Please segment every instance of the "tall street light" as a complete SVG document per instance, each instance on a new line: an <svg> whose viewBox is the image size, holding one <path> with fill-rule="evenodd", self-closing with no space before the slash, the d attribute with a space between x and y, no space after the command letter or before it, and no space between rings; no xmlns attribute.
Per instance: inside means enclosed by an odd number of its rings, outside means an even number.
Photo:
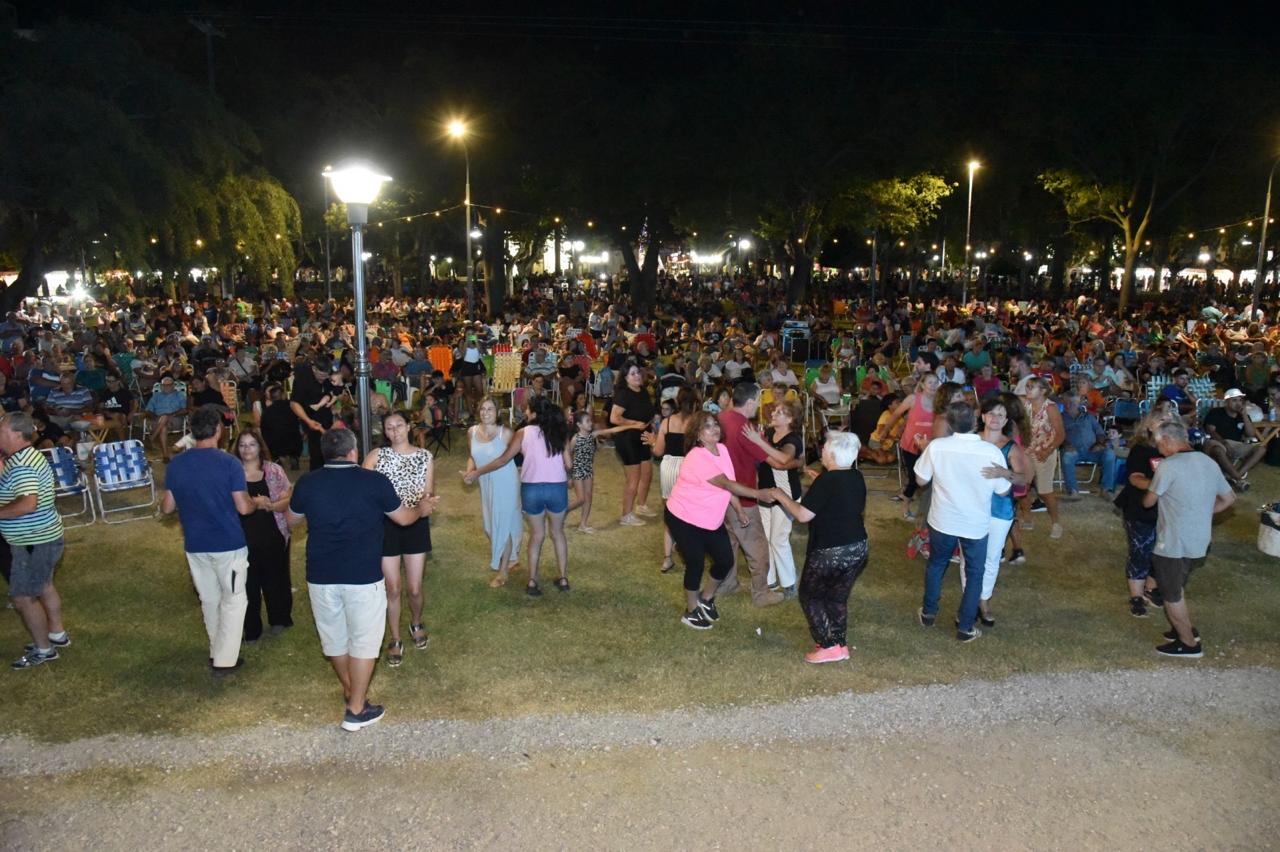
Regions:
<svg viewBox="0 0 1280 852"><path fill-rule="evenodd" d="M467 281L466 285L467 315L468 320L475 320L474 291L474 263L471 233L472 229L469 154L466 138L468 131L466 123L460 119L454 119L449 122L447 129L450 136L461 144L464 153L465 177L464 209L466 220L464 229L466 240L466 252L467 258L466 269Z"/></svg>
<svg viewBox="0 0 1280 852"><path fill-rule="evenodd" d="M329 197L329 182L326 176L323 180L324 190L324 215L323 219L325 228L325 277L326 301L332 300L332 294L331 285L332 277L330 247L330 230L327 213L330 204ZM332 166L325 166L326 173L332 170Z"/></svg>
<svg viewBox="0 0 1280 852"><path fill-rule="evenodd" d="M1253 286L1250 312L1249 316L1252 321L1257 319L1264 266L1267 231L1270 215L1272 188L1273 181L1278 167L1280 167L1280 159L1277 159L1270 172L1268 181L1263 214Z"/></svg>
<svg viewBox="0 0 1280 852"><path fill-rule="evenodd" d="M352 230L352 245L354 276L354 301L357 357L355 369L359 407L361 459L371 450L370 367L366 329L364 270L363 230L368 220L368 207L376 198L382 184L392 179L365 164L351 163L324 172L339 199L346 205L348 222Z"/></svg>
<svg viewBox="0 0 1280 852"><path fill-rule="evenodd" d="M971 160L968 164L969 183L964 253L965 273L962 289L962 305L967 304L967 294L971 276L971 269L969 261L974 175L976 171L982 165L976 160Z"/></svg>

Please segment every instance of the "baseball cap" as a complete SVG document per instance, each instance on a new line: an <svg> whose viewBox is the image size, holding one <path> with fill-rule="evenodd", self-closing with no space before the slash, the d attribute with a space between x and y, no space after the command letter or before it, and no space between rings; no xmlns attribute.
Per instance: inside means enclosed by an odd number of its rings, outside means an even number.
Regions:
<svg viewBox="0 0 1280 852"><path fill-rule="evenodd" d="M1246 395L1243 391L1237 388L1233 388L1226 391L1224 395L1224 400L1226 400L1245 397Z"/></svg>

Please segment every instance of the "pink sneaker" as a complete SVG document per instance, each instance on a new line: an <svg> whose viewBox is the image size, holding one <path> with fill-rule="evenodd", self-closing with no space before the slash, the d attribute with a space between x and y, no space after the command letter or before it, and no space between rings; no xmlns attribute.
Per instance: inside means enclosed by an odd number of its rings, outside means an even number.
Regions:
<svg viewBox="0 0 1280 852"><path fill-rule="evenodd" d="M804 656L805 662L817 664L831 662L845 661L849 659L849 654L847 646L832 646L828 648L823 648L815 645L815 649Z"/></svg>

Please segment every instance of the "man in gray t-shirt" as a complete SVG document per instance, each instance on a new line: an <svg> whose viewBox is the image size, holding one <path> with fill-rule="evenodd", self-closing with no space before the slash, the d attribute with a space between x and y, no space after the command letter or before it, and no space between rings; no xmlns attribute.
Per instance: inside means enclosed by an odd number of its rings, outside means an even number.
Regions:
<svg viewBox="0 0 1280 852"><path fill-rule="evenodd" d="M1215 462L1203 454L1190 450L1185 427L1176 421L1160 425L1156 434L1156 445L1162 456L1143 501L1145 507L1158 506L1157 531L1152 560L1152 570L1164 599L1164 611L1173 631L1165 636L1169 641L1156 649L1161 655L1194 658L1202 657L1202 644L1192 625L1182 591L1192 571L1203 565L1211 541L1213 515L1232 505L1236 496Z"/></svg>

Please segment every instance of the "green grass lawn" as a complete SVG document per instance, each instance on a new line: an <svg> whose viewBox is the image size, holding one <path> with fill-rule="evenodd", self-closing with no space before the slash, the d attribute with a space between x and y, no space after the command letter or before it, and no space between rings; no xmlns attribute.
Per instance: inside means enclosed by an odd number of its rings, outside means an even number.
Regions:
<svg viewBox="0 0 1280 852"><path fill-rule="evenodd" d="M960 646L948 628L960 592L955 570L948 573L938 628L916 626L923 562L903 555L909 528L887 497L889 479L870 480L871 562L852 594L850 644L857 647L849 664L807 666L799 658L812 644L795 602L757 611L743 592L722 601L722 619L712 632L695 632L680 625L681 574L660 575L661 529L656 522L641 528L617 527L622 472L611 451L598 456L593 537L570 531L571 593L561 595L546 582L542 599L526 598L519 578L505 589L489 590L488 553L475 489L464 488L456 474L465 460L458 448L441 459L436 481L444 499L432 522L435 551L428 561L426 622L433 638L425 652L408 647L402 668L378 668L372 696L387 705L392 719L485 717L584 711L644 711L692 705L725 705L1033 672L1194 665L1160 658L1151 651L1166 623L1158 613L1143 621L1128 616L1123 531L1109 504L1096 497L1064 507L1065 538L1049 542L1047 515L1035 515L1036 530L1026 533L1027 565L1005 566L993 602L998 624L976 643ZM319 648L305 592L302 539L294 542L295 628L245 651L246 667L223 682L214 682L206 669L207 643L175 520L73 529L57 578L74 643L57 662L26 672L0 672L7 708L0 731L61 741L116 732L209 732L268 722L292 725L338 722L340 690ZM1276 665L1280 657L1273 616L1280 607L1279 561L1256 551L1257 506L1280 491L1280 471L1257 470L1253 488L1216 527L1214 551L1204 571L1191 582L1189 601L1208 650L1200 665ZM15 658L27 638L14 612L0 618L0 648ZM803 526L792 539L799 559L804 552ZM659 507L656 479L649 505ZM555 564L548 544L543 565Z"/></svg>

